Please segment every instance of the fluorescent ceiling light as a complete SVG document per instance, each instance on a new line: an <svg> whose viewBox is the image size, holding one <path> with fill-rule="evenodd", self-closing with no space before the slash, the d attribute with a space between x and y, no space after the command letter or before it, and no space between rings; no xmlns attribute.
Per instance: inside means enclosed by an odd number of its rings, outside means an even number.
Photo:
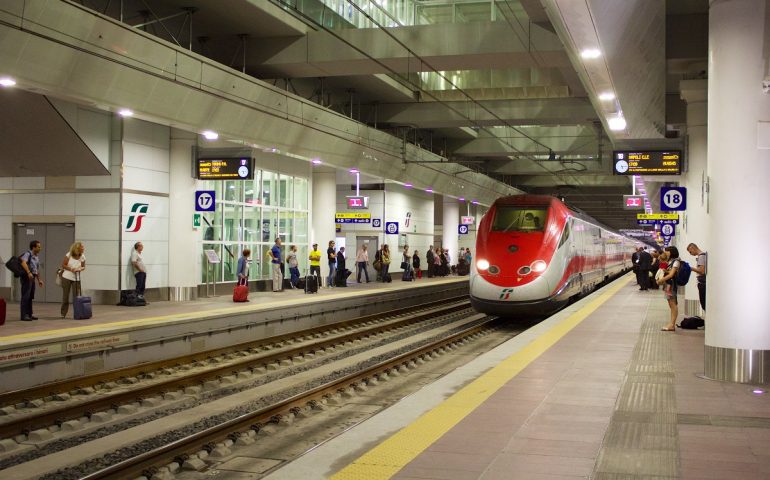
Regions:
<svg viewBox="0 0 770 480"><path fill-rule="evenodd" d="M16 81L9 77L0 77L0 86L5 87L12 87L16 85Z"/></svg>
<svg viewBox="0 0 770 480"><path fill-rule="evenodd" d="M213 131L207 130L201 133L203 135L205 139L210 140L217 140L218 138L218 133L217 133Z"/></svg>
<svg viewBox="0 0 770 480"><path fill-rule="evenodd" d="M614 100L616 97L614 93L612 92L603 92L598 95L599 100L606 101Z"/></svg>
<svg viewBox="0 0 770 480"><path fill-rule="evenodd" d="M405 183L404 186L406 188L412 188L413 186L413 184L409 183Z"/></svg>
<svg viewBox="0 0 770 480"><path fill-rule="evenodd" d="M361 172L357 169L354 168L349 170L349 173L353 174L357 174Z"/></svg>
<svg viewBox="0 0 770 480"><path fill-rule="evenodd" d="M317 165L321 164L323 162L319 159L313 159L311 162L312 164Z"/></svg>
<svg viewBox="0 0 770 480"><path fill-rule="evenodd" d="M620 131L625 130L627 124L623 116L618 116L609 118L608 123L610 130L616 131Z"/></svg>
<svg viewBox="0 0 770 480"><path fill-rule="evenodd" d="M602 52L598 49L583 49L580 54L582 58L587 59L595 59L600 57Z"/></svg>
<svg viewBox="0 0 770 480"><path fill-rule="evenodd" d="M130 117L134 115L134 113L132 110L125 108L118 110L118 114L123 117Z"/></svg>

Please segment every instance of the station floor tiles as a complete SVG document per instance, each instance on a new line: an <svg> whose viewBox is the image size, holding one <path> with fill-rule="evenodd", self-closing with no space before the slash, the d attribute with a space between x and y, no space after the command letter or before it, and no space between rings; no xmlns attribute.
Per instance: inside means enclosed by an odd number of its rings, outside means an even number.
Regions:
<svg viewBox="0 0 770 480"><path fill-rule="evenodd" d="M394 281L385 285L381 282L359 283L348 281L348 288L320 288L318 294L306 295L302 289L287 289L281 292L250 292L248 304L232 302L232 286L221 285L216 288L217 296L206 297L184 302L156 301L145 307L130 307L111 305L93 305L94 316L87 320L74 320L71 304L67 317L62 319L60 313L60 303L33 302L34 315L39 319L34 321L20 321L20 308L18 302L7 303L6 323L0 327L0 345L11 339L30 339L37 335L45 336L75 328L80 330L89 325L107 326L112 323L135 320L160 321L167 317L183 314L204 314L208 312L220 312L224 309L242 309L244 305L272 307L283 303L302 302L315 302L340 296L350 297L370 295L374 292L416 288L443 282L456 282L467 281L468 277L455 276L432 278L424 278L411 282L402 282L394 275Z"/></svg>
<svg viewBox="0 0 770 480"><path fill-rule="evenodd" d="M629 274L403 400L266 477L271 480L304 478L371 479L578 479L770 479L770 394L754 394L751 386L711 381L698 376L703 370L704 330L678 330L674 333L661 331L668 317L668 307L659 291L639 291Z"/></svg>

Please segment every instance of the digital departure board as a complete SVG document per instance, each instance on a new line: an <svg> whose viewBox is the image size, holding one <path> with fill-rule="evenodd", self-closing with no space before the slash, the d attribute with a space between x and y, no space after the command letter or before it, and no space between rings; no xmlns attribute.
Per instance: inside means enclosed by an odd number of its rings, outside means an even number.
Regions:
<svg viewBox="0 0 770 480"><path fill-rule="evenodd" d="M205 180L246 180L253 179L254 175L253 168L253 158L224 158L198 159L196 172L198 179Z"/></svg>
<svg viewBox="0 0 770 480"><path fill-rule="evenodd" d="M347 207L350 209L368 209L368 204L369 198L365 196L347 196Z"/></svg>
<svg viewBox="0 0 770 480"><path fill-rule="evenodd" d="M613 173L617 175L681 175L682 156L680 151L613 151Z"/></svg>

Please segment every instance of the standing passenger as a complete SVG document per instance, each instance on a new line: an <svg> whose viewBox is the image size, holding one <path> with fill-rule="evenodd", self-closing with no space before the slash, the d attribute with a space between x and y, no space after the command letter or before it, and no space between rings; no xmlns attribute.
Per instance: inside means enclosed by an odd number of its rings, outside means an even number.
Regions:
<svg viewBox="0 0 770 480"><path fill-rule="evenodd" d="M43 288L44 284L39 274L39 260L38 255L42 248L41 241L34 240L29 243L29 250L19 257L23 269L25 273L20 276L21 290L20 312L22 321L29 321L39 319L33 315L32 302L34 298L35 290L35 280L37 280L39 286Z"/></svg>
<svg viewBox="0 0 770 480"><path fill-rule="evenodd" d="M320 284L320 277L321 273L320 268L321 253L318 249L318 244L314 243L312 246L312 250L309 255L310 267L309 275L316 275L318 278Z"/></svg>
<svg viewBox="0 0 770 480"><path fill-rule="evenodd" d="M347 287L347 274L346 269L345 246L339 248L339 250L336 256L336 270L337 268L336 276L337 286L342 287Z"/></svg>
<svg viewBox="0 0 770 480"><path fill-rule="evenodd" d="M290 274L290 280L291 288L294 289L298 288L300 274L298 266L297 247L296 245L291 245L289 251L287 255L287 262L289 266Z"/></svg>
<svg viewBox="0 0 770 480"><path fill-rule="evenodd" d="M428 278L433 277L434 273L434 258L433 245L430 245L426 253L426 258L427 274Z"/></svg>
<svg viewBox="0 0 770 480"><path fill-rule="evenodd" d="M136 286L135 291L138 298L144 299L145 288L146 284L146 269L144 264L142 255L143 249L143 244L140 242L136 242L133 249L130 260L135 273L134 274L136 282Z"/></svg>
<svg viewBox="0 0 770 480"><path fill-rule="evenodd" d="M356 258L357 270L357 283L361 283L361 272L363 271L366 279L366 283L369 283L368 270L367 272L368 258L367 245L363 244L361 249L357 254Z"/></svg>
<svg viewBox="0 0 770 480"><path fill-rule="evenodd" d="M269 252L271 259L273 292L279 292L283 290L282 286L283 276L281 269L282 260L281 257L281 241L280 237L276 237L274 245Z"/></svg>
<svg viewBox="0 0 770 480"><path fill-rule="evenodd" d="M382 268L381 266L382 277L382 281L387 283L391 281L389 273L389 268L391 260L390 259L390 255L389 246L385 243L382 248L381 258Z"/></svg>
<svg viewBox="0 0 770 480"><path fill-rule="evenodd" d="M237 266L237 285L248 285L249 272L250 268L250 249L247 248L242 251L242 256L239 258Z"/></svg>
<svg viewBox="0 0 770 480"><path fill-rule="evenodd" d="M81 285L80 272L84 271L86 266L84 252L84 245L80 242L76 242L71 245L69 252L64 257L61 266L63 270L62 277L62 286L63 292L61 310L62 318L65 318L68 311L69 305L70 292L71 290L73 299L81 293Z"/></svg>
<svg viewBox="0 0 770 480"><path fill-rule="evenodd" d="M659 285L664 285L664 296L668 303L670 310L670 320L667 326L661 329L663 331L675 331L676 327L676 320L678 315L677 294L678 286L676 280L676 276L677 272L680 267L679 253L676 247L665 247L665 257L668 263L668 268L665 275L657 281Z"/></svg>
<svg viewBox="0 0 770 480"><path fill-rule="evenodd" d="M421 279L422 277L422 272L420 268L421 264L421 261L419 255L419 251L415 250L412 257L412 265L413 267L415 272L416 278Z"/></svg>
<svg viewBox="0 0 770 480"><path fill-rule="evenodd" d="M647 252L645 247L639 252L638 261L638 268L636 274L637 278L637 282L640 286L639 290L645 291L648 290L649 280L649 271L651 267L652 263L652 256Z"/></svg>
<svg viewBox="0 0 770 480"><path fill-rule="evenodd" d="M694 243L690 243L687 248L688 252L696 258L697 265L692 267L692 271L696 273L697 286L699 294L699 299L701 307L706 312L706 285L707 263L707 252L701 251L699 247Z"/></svg>
<svg viewBox="0 0 770 480"><path fill-rule="evenodd" d="M335 243L334 241L329 241L329 245L327 249L327 257L329 269L329 275L327 279L327 288L331 288L334 286L336 262Z"/></svg>

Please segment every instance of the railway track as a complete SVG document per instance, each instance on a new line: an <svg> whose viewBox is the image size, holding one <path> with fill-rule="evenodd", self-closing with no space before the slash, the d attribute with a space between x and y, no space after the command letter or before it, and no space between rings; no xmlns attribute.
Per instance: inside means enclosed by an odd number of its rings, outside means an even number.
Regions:
<svg viewBox="0 0 770 480"><path fill-rule="evenodd" d="M36 415L27 411L23 418L7 419L1 427L6 439L24 439L36 431L53 431L55 436L21 443L23 451L0 454L0 468L11 474L38 458L58 455L103 437L118 434L125 437L129 450L89 459L65 458L65 463L46 474L19 474L13 478L92 478L126 478L141 477L143 472L153 476L152 470L176 463L181 470L196 470L204 467L207 454L222 456L232 445L253 442L256 436L300 416L310 415L326 405L338 402L340 397L353 395L412 368L479 335L491 320L470 310L466 299L458 299L447 305L445 300L417 310L395 311L373 317L366 317L228 349L191 356L192 366L184 369L178 359L171 367L163 362L144 365L133 374L146 380L133 384L129 382L116 389L101 388L107 381L94 377L80 380L78 388L102 394L88 395L73 405L56 405ZM196 425L132 440L124 433L187 409L211 410L218 399L239 397L259 400L216 415ZM63 432L68 423L84 422L89 416L100 417L96 424L79 431ZM111 383L126 376L125 371L108 372ZM163 378L172 367L180 378ZM4 397L18 402L19 391ZM346 365L344 361L366 363L363 367ZM163 445L153 445L158 438L163 438ZM115 415L113 419L103 417L105 412ZM139 411L125 408L132 405L139 406ZM136 458L134 467L124 463ZM159 401L168 397L168 405Z"/></svg>
<svg viewBox="0 0 770 480"><path fill-rule="evenodd" d="M30 405L26 412L0 419L0 439L12 438L48 428L52 425L62 426L75 419L90 418L96 413L108 410L118 410L120 406L140 402L179 390L196 393L207 388L207 382L228 381L230 377L238 377L239 373L263 368L267 370L281 364L291 363L299 359L327 353L341 345L393 331L434 318L439 313L447 314L468 309L470 305L465 298L428 304L417 311L413 308L392 311L267 339L165 361L156 362L17 392L0 395L0 405ZM51 406L43 410L46 399ZM74 394L85 398L72 400ZM183 371L180 378L173 373Z"/></svg>

